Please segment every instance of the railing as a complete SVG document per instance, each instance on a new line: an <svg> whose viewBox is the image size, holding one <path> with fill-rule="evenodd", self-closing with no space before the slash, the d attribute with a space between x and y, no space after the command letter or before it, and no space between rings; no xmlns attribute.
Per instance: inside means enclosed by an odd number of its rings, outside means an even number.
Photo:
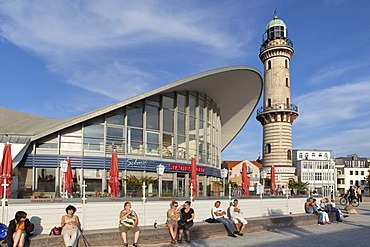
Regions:
<svg viewBox="0 0 370 247"><path fill-rule="evenodd" d="M293 43L290 39L286 39L286 42L284 43L280 43L276 45L280 46L286 46L293 47ZM268 47L268 41L270 40L266 40L261 46L260 48L260 52L261 52L266 49L270 47Z"/></svg>
<svg viewBox="0 0 370 247"><path fill-rule="evenodd" d="M293 104L285 105L287 104L278 104L280 105L276 105L265 107L263 106L258 109L257 110L257 115L259 115L267 112L280 111L290 111L298 113L298 106L297 106Z"/></svg>

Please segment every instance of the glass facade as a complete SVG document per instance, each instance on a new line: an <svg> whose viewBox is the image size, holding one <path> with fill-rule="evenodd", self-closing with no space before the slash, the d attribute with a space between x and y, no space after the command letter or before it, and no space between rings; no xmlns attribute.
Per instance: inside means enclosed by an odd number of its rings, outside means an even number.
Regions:
<svg viewBox="0 0 370 247"><path fill-rule="evenodd" d="M48 153L52 150L59 150L63 155L74 154L101 156L110 155L113 150L124 156L146 157L153 159L165 159L190 161L193 156L201 163L207 166L218 167L220 162L221 122L219 110L215 101L206 95L195 92L176 92L153 96L136 102L87 122L77 125L36 141L35 153Z"/></svg>
<svg viewBox="0 0 370 247"><path fill-rule="evenodd" d="M109 175L110 159L113 149L117 152L120 158L127 159L124 167L120 166L120 176L121 186L123 186L123 170L129 174L133 174L138 178L150 177L154 178L158 176L155 171L145 168L145 162L150 161L149 167L154 162L168 164L180 164L180 168L169 173L162 183L162 195L176 196L183 195L187 191L185 183L186 179L184 170L190 162L192 157L196 158L198 164L215 170L220 167L221 143L221 126L220 111L215 101L206 95L196 92L183 91L157 95L138 101L84 122L72 126L35 141L30 155L35 154L38 160L21 168L24 191L29 190L41 192L45 195L61 196L64 192L62 186L63 174L58 167L62 157L73 156L72 166L75 185L72 196L81 196L80 185L84 179L87 185L86 192L90 195L97 195L108 187L107 182ZM155 178L148 186L148 194L153 195L158 195L158 182ZM126 185L126 195L137 194L141 187L135 192L132 186L136 185L132 181ZM201 179L199 183L199 194L204 189L202 184L206 182ZM136 167L131 170L127 169L129 162L134 162ZM140 162L144 162L144 168L137 167ZM203 171L202 177L211 176ZM135 163L137 159L139 163Z"/></svg>

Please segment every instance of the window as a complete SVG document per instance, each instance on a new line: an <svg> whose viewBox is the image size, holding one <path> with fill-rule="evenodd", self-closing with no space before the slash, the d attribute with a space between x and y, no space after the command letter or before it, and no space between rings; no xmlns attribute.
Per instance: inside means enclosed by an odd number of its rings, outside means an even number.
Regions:
<svg viewBox="0 0 370 247"><path fill-rule="evenodd" d="M319 152L318 157L322 157L322 153L320 153Z"/></svg>
<svg viewBox="0 0 370 247"><path fill-rule="evenodd" d="M124 151L124 144L125 146L124 137L124 132L123 128L119 128L107 126L106 133L106 151L107 153L111 152L115 149L118 153L123 153Z"/></svg>
<svg viewBox="0 0 370 247"><path fill-rule="evenodd" d="M290 79L286 78L286 87L289 87L289 80Z"/></svg>
<svg viewBox="0 0 370 247"><path fill-rule="evenodd" d="M269 97L267 104L268 107L271 107L272 103L270 98Z"/></svg>
<svg viewBox="0 0 370 247"><path fill-rule="evenodd" d="M289 98L286 98L286 103L288 108L290 105L290 103Z"/></svg>
<svg viewBox="0 0 370 247"><path fill-rule="evenodd" d="M291 150L288 150L287 153L287 159L290 160L292 159L291 154Z"/></svg>
<svg viewBox="0 0 370 247"><path fill-rule="evenodd" d="M359 175L359 172L357 171L355 171L355 175Z"/></svg>
<svg viewBox="0 0 370 247"><path fill-rule="evenodd" d="M143 116L142 112L143 112L142 106L142 102L137 102L137 103L127 106L127 122L128 126L130 126L142 128L143 126Z"/></svg>
<svg viewBox="0 0 370 247"><path fill-rule="evenodd" d="M364 171L361 171L361 175L364 175Z"/></svg>
<svg viewBox="0 0 370 247"><path fill-rule="evenodd" d="M303 158L303 154L301 153L299 153L299 158L302 159Z"/></svg>
<svg viewBox="0 0 370 247"><path fill-rule="evenodd" d="M312 157L314 158L315 157L315 153L312 153Z"/></svg>
<svg viewBox="0 0 370 247"><path fill-rule="evenodd" d="M84 136L83 141L84 150L100 151L104 151L104 125L96 124L92 124L84 127L84 131L83 136Z"/></svg>
<svg viewBox="0 0 370 247"><path fill-rule="evenodd" d="M159 155L160 148L159 147L159 133L155 132L151 132L147 131L146 140L146 154L153 155Z"/></svg>
<svg viewBox="0 0 370 247"><path fill-rule="evenodd" d="M107 124L118 125L124 125L124 114L122 113L119 114L111 115L106 117L106 120Z"/></svg>
<svg viewBox="0 0 370 247"><path fill-rule="evenodd" d="M322 173L315 173L315 180L317 181L321 181L322 179Z"/></svg>
<svg viewBox="0 0 370 247"><path fill-rule="evenodd" d="M350 171L350 175L353 175L353 171Z"/></svg>
<svg viewBox="0 0 370 247"><path fill-rule="evenodd" d="M167 133L163 133L162 138L162 156L165 157L172 157L173 155L173 134Z"/></svg>
<svg viewBox="0 0 370 247"><path fill-rule="evenodd" d="M185 113L186 111L186 96L179 93L177 95L177 108L179 112Z"/></svg>
<svg viewBox="0 0 370 247"><path fill-rule="evenodd" d="M163 112L163 131L165 132L169 132L173 133L174 131L174 112L170 110L166 109L164 109Z"/></svg>
<svg viewBox="0 0 370 247"><path fill-rule="evenodd" d="M137 154L143 154L143 133L142 129L130 128L128 128L128 153Z"/></svg>
<svg viewBox="0 0 370 247"><path fill-rule="evenodd" d="M36 168L37 180L37 186L36 191L47 192L54 192L55 190L55 168Z"/></svg>
<svg viewBox="0 0 370 247"><path fill-rule="evenodd" d="M353 180L350 180L350 185L353 185Z"/></svg>
<svg viewBox="0 0 370 247"><path fill-rule="evenodd" d="M305 159L308 160L308 153L305 153Z"/></svg>
<svg viewBox="0 0 370 247"><path fill-rule="evenodd" d="M265 151L265 153L271 153L271 144L266 144Z"/></svg>
<svg viewBox="0 0 370 247"><path fill-rule="evenodd" d="M268 68L266 69L271 69L271 61L268 61Z"/></svg>
<svg viewBox="0 0 370 247"><path fill-rule="evenodd" d="M159 130L159 116L160 108L156 106L147 105L145 111L146 109L146 125L147 129L158 130Z"/></svg>
<svg viewBox="0 0 370 247"><path fill-rule="evenodd" d="M286 58L285 63L285 68L288 68L288 60Z"/></svg>

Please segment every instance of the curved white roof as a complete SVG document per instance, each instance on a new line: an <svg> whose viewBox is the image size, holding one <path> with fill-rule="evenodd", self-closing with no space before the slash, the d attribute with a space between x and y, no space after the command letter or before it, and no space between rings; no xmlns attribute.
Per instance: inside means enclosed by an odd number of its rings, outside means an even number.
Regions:
<svg viewBox="0 0 370 247"><path fill-rule="evenodd" d="M257 69L247 66L233 66L208 71L185 78L163 86L145 93L94 111L75 117L61 120L53 119L22 113L4 108L0 108L0 114L3 119L0 122L0 134L7 134L26 135L31 137L32 141L71 126L110 112L127 105L145 98L158 94L177 91L195 91L203 93L212 98L220 109L221 120L222 124L222 141L221 146L222 150L227 146L238 133L246 123L256 106L261 96L263 86L263 82L261 74ZM9 122L5 119L13 119Z"/></svg>

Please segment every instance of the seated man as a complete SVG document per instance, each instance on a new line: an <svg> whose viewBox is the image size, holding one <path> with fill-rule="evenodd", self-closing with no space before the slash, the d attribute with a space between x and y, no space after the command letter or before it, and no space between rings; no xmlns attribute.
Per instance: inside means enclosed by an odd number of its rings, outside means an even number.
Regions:
<svg viewBox="0 0 370 247"><path fill-rule="evenodd" d="M220 207L221 203L220 201L216 201L213 208L212 209L211 214L212 212L212 217L219 222L224 224L227 230L228 234L228 236L233 237L238 237L235 235L236 231L233 222L224 216L226 215L226 211L225 211L221 208Z"/></svg>
<svg viewBox="0 0 370 247"><path fill-rule="evenodd" d="M316 199L313 199L313 203L312 204L314 212L316 211L319 215L319 219L320 219L320 214L321 215L322 221L322 223L320 223L320 220L319 220L319 224L321 225L326 224L330 224L330 222L328 214L325 212L323 208L322 208L318 205L317 204Z"/></svg>
<svg viewBox="0 0 370 247"><path fill-rule="evenodd" d="M323 221L324 218L323 213L322 211L318 211L318 208L316 204L315 203L314 199L311 197L307 199L307 201L304 206L305 206L305 212L309 214L318 214L318 223L319 225L323 225L324 224Z"/></svg>
<svg viewBox="0 0 370 247"><path fill-rule="evenodd" d="M244 232L244 230L246 227L248 223L241 215L242 213L238 205L238 201L239 200L235 199L229 209L230 218L234 223L234 225L237 231L237 235L243 236ZM240 223L242 224L240 228L239 226L239 222Z"/></svg>

